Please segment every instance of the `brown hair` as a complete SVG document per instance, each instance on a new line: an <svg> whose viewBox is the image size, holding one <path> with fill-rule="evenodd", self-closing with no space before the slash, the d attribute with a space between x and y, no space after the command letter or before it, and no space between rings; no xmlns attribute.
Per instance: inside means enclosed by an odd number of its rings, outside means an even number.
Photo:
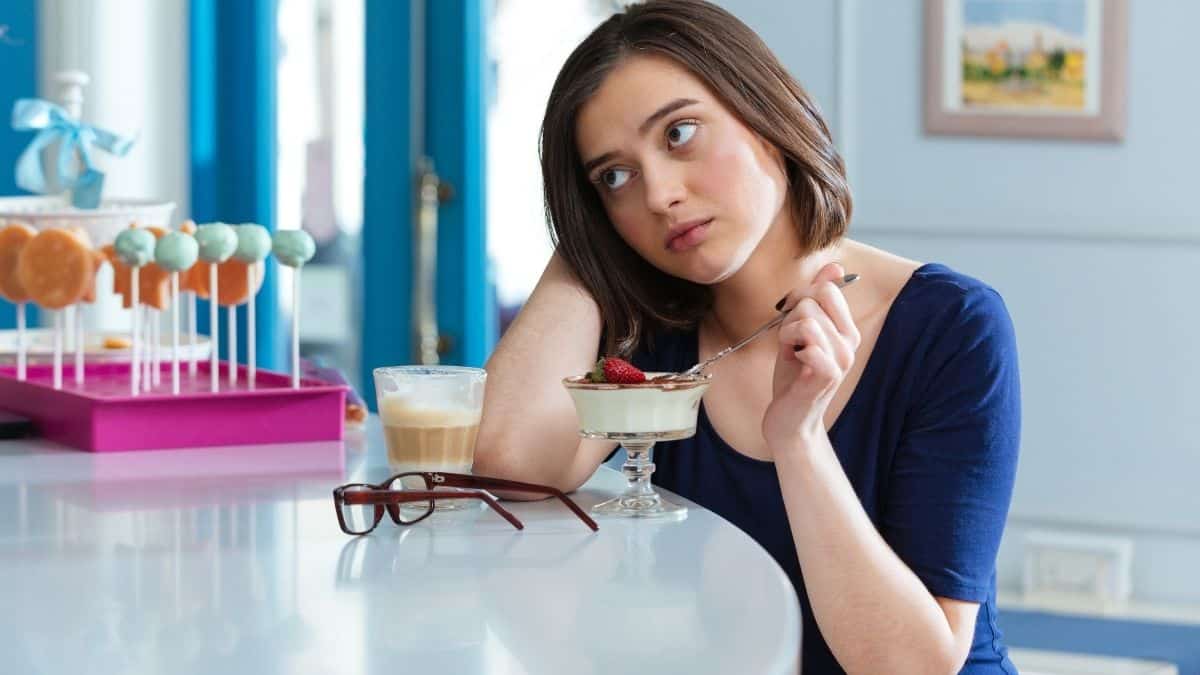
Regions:
<svg viewBox="0 0 1200 675"><path fill-rule="evenodd" d="M852 207L844 166L815 104L757 35L728 12L704 0L655 0L630 6L601 23L569 56L553 84L541 130L541 157L546 211L556 249L599 305L603 323L605 353L627 355L665 329L694 327L712 302L709 288L663 273L640 257L617 233L609 221L598 192L585 174L577 149L575 128L578 112L620 62L630 55L651 54L669 57L698 77L746 126L779 149L784 160L794 218L805 253L828 247L845 233Z"/></svg>

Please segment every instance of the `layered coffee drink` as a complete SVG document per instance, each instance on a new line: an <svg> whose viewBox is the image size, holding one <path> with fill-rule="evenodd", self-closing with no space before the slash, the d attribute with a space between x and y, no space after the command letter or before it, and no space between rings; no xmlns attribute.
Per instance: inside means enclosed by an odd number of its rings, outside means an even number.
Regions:
<svg viewBox="0 0 1200 675"><path fill-rule="evenodd" d="M384 396L379 401L379 414L383 425L389 465L398 471L431 471L468 472L473 462L474 448L479 426L480 413L478 409L424 403L400 396Z"/></svg>
<svg viewBox="0 0 1200 675"><path fill-rule="evenodd" d="M419 472L471 473L487 375L482 369L455 366L414 366L379 367L373 371L379 412L386 440L388 463L396 474ZM391 489L425 490L430 488L422 476L405 476L394 482ZM478 502L453 499L439 499L434 506L437 511L461 509ZM415 502L410 505L415 510L429 509L429 502ZM436 492L452 492L458 488L435 487Z"/></svg>

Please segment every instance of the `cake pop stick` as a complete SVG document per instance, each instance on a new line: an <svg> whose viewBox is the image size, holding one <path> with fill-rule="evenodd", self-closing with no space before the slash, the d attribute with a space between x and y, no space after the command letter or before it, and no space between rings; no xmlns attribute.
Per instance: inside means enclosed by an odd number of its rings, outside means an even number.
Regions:
<svg viewBox="0 0 1200 675"><path fill-rule="evenodd" d="M131 227L117 235L113 245L113 251L117 261L131 269L130 288L131 302L130 307L133 311L133 357L130 366L130 387L134 396L138 395L142 370L139 361L142 356L142 341L138 335L142 322L142 305L138 296L138 283L142 266L154 259L155 241L154 233L135 227ZM114 263L114 279L120 272Z"/></svg>
<svg viewBox="0 0 1200 675"><path fill-rule="evenodd" d="M211 344L210 365L211 391L215 393L218 389L219 365L218 356L219 338L218 306L219 302L218 283L218 265L229 259L237 248L238 240L235 229L223 223L212 223L200 226L195 235L198 246L198 255L200 260L208 263L209 273L208 295L210 302L210 340Z"/></svg>
<svg viewBox="0 0 1200 675"><path fill-rule="evenodd" d="M17 274L21 284L28 292L32 300L44 308L55 311L55 339L54 378L55 388L61 388L62 374L62 310L80 300L94 283L96 259L94 253L85 238L76 232L63 229L48 229L40 232L21 249L17 263Z"/></svg>
<svg viewBox="0 0 1200 675"><path fill-rule="evenodd" d="M227 322L228 334L227 338L228 344L227 351L229 357L227 362L229 383L231 387L236 387L237 381L237 364L238 360L237 345L237 331L236 326L237 322L236 309L236 305L229 305L227 308Z"/></svg>
<svg viewBox="0 0 1200 675"><path fill-rule="evenodd" d="M59 391L62 387L63 332L63 308L54 312L54 332L53 341L54 345L53 364L53 388Z"/></svg>
<svg viewBox="0 0 1200 675"><path fill-rule="evenodd" d="M37 231L26 225L18 223L12 223L0 229L0 296L15 304L17 327L17 376L20 381L26 380L26 316L25 305L30 298L28 293L22 285L16 273L17 262L21 249L36 236Z"/></svg>
<svg viewBox="0 0 1200 675"><path fill-rule="evenodd" d="M162 327L161 310L153 308L149 311L152 319L152 339L153 343L152 362L152 373L151 383L155 388L161 384L161 375L162 353L161 347L162 341L161 335Z"/></svg>
<svg viewBox="0 0 1200 675"><path fill-rule="evenodd" d="M199 248L195 238L190 234L179 231L168 233L158 240L155 250L155 262L170 273L171 292L172 354L171 358L172 392L175 396L180 393L180 367L179 360L180 326L179 316L180 310L179 301L179 273L191 268L197 260Z"/></svg>
<svg viewBox="0 0 1200 675"><path fill-rule="evenodd" d="M193 265L181 278L180 287L184 294L185 301L184 306L187 310L187 330L189 338L189 377L195 378L197 372L197 359L196 352L198 339L197 332L197 299L198 291L195 285L197 276L194 272L201 271ZM181 232L194 236L197 229L194 221L189 219L183 222L180 228Z"/></svg>
<svg viewBox="0 0 1200 675"><path fill-rule="evenodd" d="M144 304L142 314L142 318L144 326L143 337L144 348L145 352L142 361L143 374L142 381L142 392L148 392L151 390L153 383L153 374L152 367L154 359L153 356L153 323L152 319L153 307Z"/></svg>
<svg viewBox="0 0 1200 675"><path fill-rule="evenodd" d="M73 351L75 343L74 337L75 317L75 306L71 305L63 309L64 317L64 351Z"/></svg>
<svg viewBox="0 0 1200 675"><path fill-rule="evenodd" d="M18 380L23 381L26 379L27 364L26 353L26 314L25 307L26 303L21 302L16 305L17 340L18 368Z"/></svg>
<svg viewBox="0 0 1200 675"><path fill-rule="evenodd" d="M271 250L272 242L268 230L263 226L251 223L241 225L236 228L238 236L238 247L233 256L246 264L247 286L247 355L248 371L247 375L250 388L254 390L256 382L256 329L255 300L257 285L258 263L266 258Z"/></svg>
<svg viewBox="0 0 1200 675"><path fill-rule="evenodd" d="M84 314L84 304L77 304L73 308L75 323L75 348L74 371L74 378L76 385L81 386L85 383L84 362L84 347L85 337Z"/></svg>
<svg viewBox="0 0 1200 675"><path fill-rule="evenodd" d="M87 304L94 303L96 299L96 293L95 276L103 262L105 258L99 251L91 250L89 246L89 252L92 258L93 272L83 296L74 307L74 313L76 324L76 332L74 377L77 387L83 387L85 380L85 359L86 335L84 311ZM88 242L86 231L79 230L79 236Z"/></svg>
<svg viewBox="0 0 1200 675"><path fill-rule="evenodd" d="M140 307L137 301L139 292L138 275L134 274L132 278L132 287L131 291L133 302L131 317L131 351L130 376L131 396L137 396L140 388L140 368L139 357L141 348L140 341L140 330L141 316Z"/></svg>
<svg viewBox="0 0 1200 675"><path fill-rule="evenodd" d="M197 295L195 291L189 291L185 293L186 299L188 332L189 338L189 377L195 378L197 372L197 346L198 342L197 325Z"/></svg>
<svg viewBox="0 0 1200 675"><path fill-rule="evenodd" d="M294 268L293 277L292 363L292 387L297 390L300 385L299 347L301 267L315 255L315 243L310 235L302 230L283 230L274 234L272 251L281 264Z"/></svg>

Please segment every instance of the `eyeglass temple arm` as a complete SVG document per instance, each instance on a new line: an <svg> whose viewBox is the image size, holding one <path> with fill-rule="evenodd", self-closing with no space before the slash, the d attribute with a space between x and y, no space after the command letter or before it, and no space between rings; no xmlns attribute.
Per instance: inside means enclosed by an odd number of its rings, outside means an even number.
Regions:
<svg viewBox="0 0 1200 675"><path fill-rule="evenodd" d="M483 476L471 476L452 474L437 474L444 477L445 481L443 485L458 487L524 491L550 495L556 497L578 516L593 531L598 531L598 525L576 504L561 491L550 486L540 485Z"/></svg>

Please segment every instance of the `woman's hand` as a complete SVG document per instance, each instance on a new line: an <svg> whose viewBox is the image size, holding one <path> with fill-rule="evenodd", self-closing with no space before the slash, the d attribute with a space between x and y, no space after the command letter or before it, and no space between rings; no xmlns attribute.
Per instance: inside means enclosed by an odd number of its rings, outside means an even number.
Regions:
<svg viewBox="0 0 1200 675"><path fill-rule="evenodd" d="M830 263L821 269L810 288L793 290L785 299L783 309L789 313L778 330L778 348L773 379L773 398L763 418L762 431L768 446L776 454L788 451L797 444L825 433L824 417L830 402L852 366L861 338L841 290L834 282L846 273L838 263Z"/></svg>

